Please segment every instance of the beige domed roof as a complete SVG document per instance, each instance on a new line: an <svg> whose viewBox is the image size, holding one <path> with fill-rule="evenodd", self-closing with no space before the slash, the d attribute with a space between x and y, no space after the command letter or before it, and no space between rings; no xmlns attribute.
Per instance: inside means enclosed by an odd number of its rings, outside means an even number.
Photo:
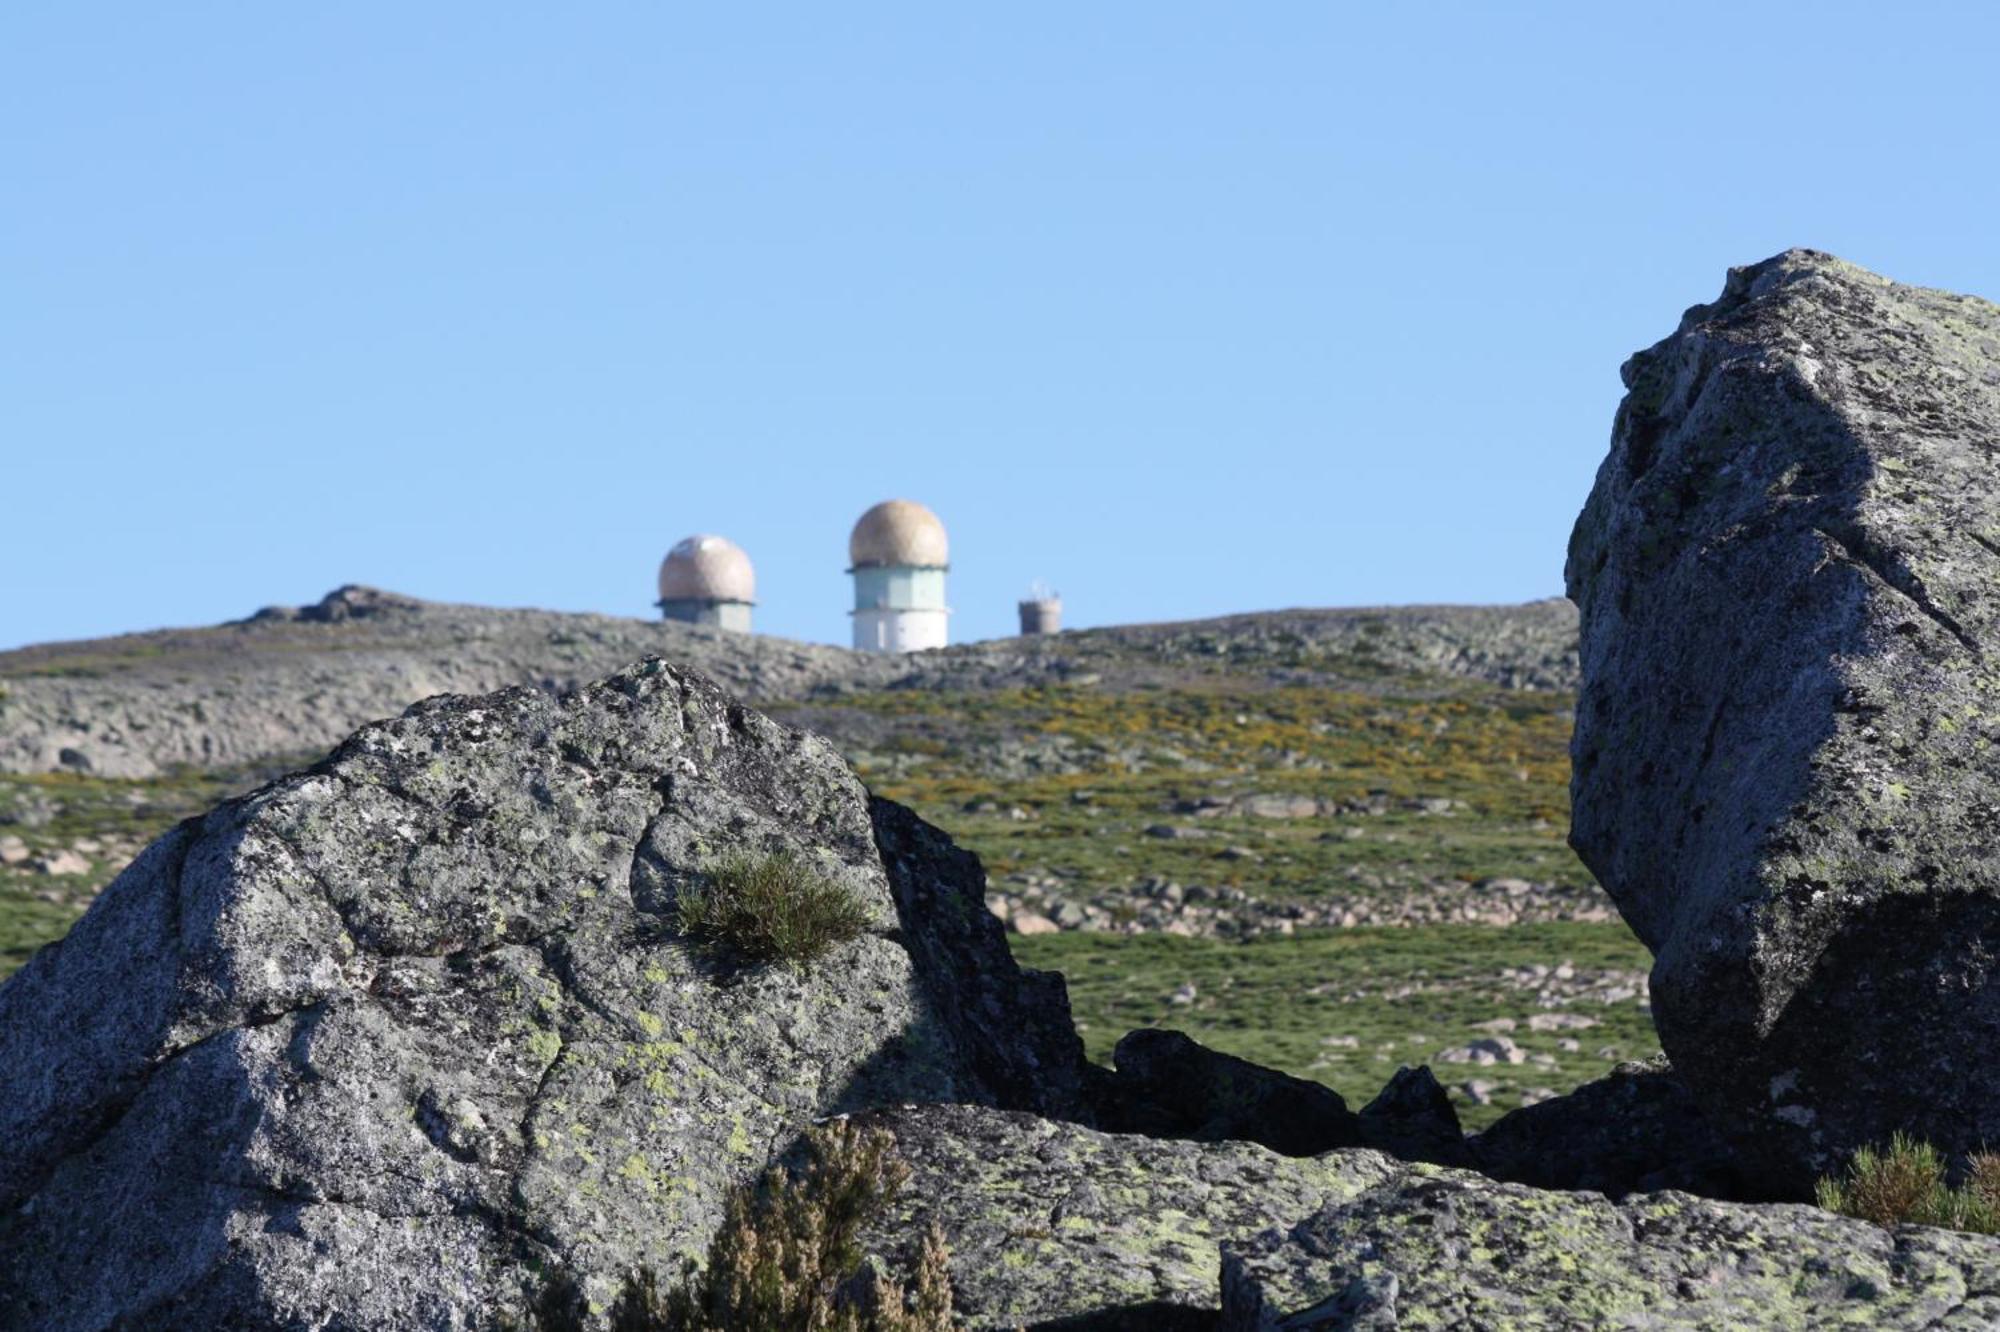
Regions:
<svg viewBox="0 0 2000 1332"><path fill-rule="evenodd" d="M908 565L913 566L940 567L948 565L948 543L944 525L926 506L912 501L898 499L881 502L868 510L858 521L850 538L850 563L855 567Z"/></svg>
<svg viewBox="0 0 2000 1332"><path fill-rule="evenodd" d="M721 536L702 534L688 537L675 545L662 562L657 583L661 601L683 600L753 602L755 588L753 567L745 551Z"/></svg>

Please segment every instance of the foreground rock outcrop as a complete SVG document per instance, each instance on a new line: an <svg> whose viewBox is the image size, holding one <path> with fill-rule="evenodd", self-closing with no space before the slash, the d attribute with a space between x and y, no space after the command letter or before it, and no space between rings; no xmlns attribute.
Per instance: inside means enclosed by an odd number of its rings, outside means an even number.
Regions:
<svg viewBox="0 0 2000 1332"><path fill-rule="evenodd" d="M1106 1128L1163 1138L1256 1143L1290 1156L1316 1155L1336 1148L1362 1145L1361 1124L1336 1091L1320 1083L1301 1079L1202 1046L1183 1033L1149 1028L1133 1031L1120 1040L1113 1053L1115 1076L1104 1079L1097 1096L1100 1120Z"/></svg>
<svg viewBox="0 0 2000 1332"><path fill-rule="evenodd" d="M1884 1332L1972 1332L2000 1323L2000 1245L1989 1239L1918 1227L1886 1230L1801 1205L1756 1206L1715 1202L1671 1192L1640 1195L1615 1204L1598 1194L1543 1192L1428 1166L1411 1166L1351 1200L1334 1202L1294 1224L1224 1250L1222 1328L1230 1332L1396 1332L1409 1329L1789 1329L1853 1328Z"/></svg>
<svg viewBox="0 0 2000 1332"><path fill-rule="evenodd" d="M1450 1097L1428 1065L1401 1066L1384 1087L1360 1112L1356 1120L1366 1145L1405 1160L1452 1166L1468 1165L1472 1155Z"/></svg>
<svg viewBox="0 0 2000 1332"><path fill-rule="evenodd" d="M182 825L143 854L70 933L0 987L0 1329L70 1332L199 1328L470 1332L522 1311L553 1274L576 1278L598 1312L635 1267L671 1275L707 1250L731 1190L791 1154L811 1121L849 1113L893 1132L910 1179L864 1237L871 1266L903 1276L929 1226L944 1232L957 1308L970 1328L1099 1329L1530 1326L1986 1326L2000 1297L2000 1241L1931 1231L1889 1232L1808 1209L1537 1191L1341 1143L1475 1161L1429 1074L1407 1069L1357 1117L1330 1091L1150 1030L1121 1044L1116 1072L1086 1065L1058 977L1018 970L984 901L980 864L906 809L869 796L822 739L778 726L687 673L654 661L557 698L536 690L436 699L359 732L322 763ZM681 936L675 903L743 853L784 853L865 904L866 929L808 965L747 965ZM1509 1150L1546 1173L1547 1117L1520 1123ZM1616 1091L1577 1106L1615 1114L1632 1096Z"/></svg>
<svg viewBox="0 0 2000 1332"><path fill-rule="evenodd" d="M569 1270L600 1297L637 1264L672 1273L707 1246L729 1187L756 1174L816 1116L904 1101L972 1101L1070 1117L1084 1112L1084 1066L1059 979L1018 972L984 903L977 864L896 806L876 805L824 741L779 727L695 678L654 662L558 701L536 690L434 700L357 734L324 763L185 824L144 853L75 927L0 989L0 1326L46 1329L209 1327L474 1328L525 1302L528 1264ZM674 896L733 851L794 852L865 901L872 928L813 967L736 969L696 951L673 930Z"/></svg>
<svg viewBox="0 0 2000 1332"><path fill-rule="evenodd" d="M1571 540L1566 579L1582 613L1582 687L1574 745L1574 844L1656 956L1652 1004L1664 1047L1715 1123L1747 1147L1764 1186L1800 1191L1846 1151L1905 1129L1956 1151L2000 1141L2000 983L2000 852L1993 838L2000 773L2000 500L2000 308L1979 299L1898 285L1821 253L1796 251L1732 272L1718 301L1689 311L1675 335L1631 359L1612 446Z"/></svg>
<svg viewBox="0 0 2000 1332"><path fill-rule="evenodd" d="M893 1212L872 1228L865 1240L895 1268L910 1265L924 1227L935 1222L949 1239L956 1309L971 1328L1072 1326L1163 1331L1211 1326L1218 1305L1221 1249L1365 1192L1396 1174L1397 1162L1370 1151L1341 1151L1308 1158L1288 1157L1248 1142L1209 1143L1100 1132L1077 1125L979 1107L911 1106L871 1112L866 1121L890 1130L913 1174Z"/></svg>
<svg viewBox="0 0 2000 1332"><path fill-rule="evenodd" d="M1600 1194L1542 1191L1357 1149L1292 1159L1248 1143L1198 1143L1113 1134L983 1107L920 1106L883 1109L866 1120L892 1130L913 1175L895 1210L865 1237L885 1267L908 1269L924 1226L935 1223L950 1237L956 1305L968 1328L1178 1332L1197 1329L1425 1329L1780 1328L1984 1329L2000 1318L2000 1240L1916 1227L1890 1231L1801 1205L1749 1206L1660 1191L1612 1203Z"/></svg>
<svg viewBox="0 0 2000 1332"><path fill-rule="evenodd" d="M1739 1169L1735 1152L1702 1114L1699 1103L1663 1057L1620 1065L1609 1076L1584 1085L1567 1094L1510 1112L1467 1143L1465 1161L1436 1160L1446 1164L1471 1164L1489 1177L1539 1188L1599 1192L1616 1199L1634 1192L1684 1191L1712 1198L1739 1199L1751 1195Z"/></svg>

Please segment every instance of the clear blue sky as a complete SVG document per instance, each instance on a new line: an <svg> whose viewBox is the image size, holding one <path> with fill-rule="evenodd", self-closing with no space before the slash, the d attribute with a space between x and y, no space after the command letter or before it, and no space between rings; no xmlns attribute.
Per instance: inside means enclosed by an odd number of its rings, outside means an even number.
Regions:
<svg viewBox="0 0 2000 1332"><path fill-rule="evenodd" d="M728 534L757 561L765 631L844 642L847 528L877 498L923 499L951 528L956 639L1011 633L1013 600L1037 577L1060 588L1078 625L1299 605L1519 600L1558 592L1565 536L1606 445L1622 359L1718 291L1726 266L1812 244L1905 280L2000 296L2000 23L1987 5L970 5L78 4L20 0L0 22L0 645L218 620L357 580L434 598L647 615L659 556L690 531Z"/></svg>

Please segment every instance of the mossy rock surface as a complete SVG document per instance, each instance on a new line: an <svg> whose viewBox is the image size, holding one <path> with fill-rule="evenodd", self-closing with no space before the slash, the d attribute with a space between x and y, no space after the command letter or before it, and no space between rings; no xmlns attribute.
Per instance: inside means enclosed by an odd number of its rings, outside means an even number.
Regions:
<svg viewBox="0 0 2000 1332"><path fill-rule="evenodd" d="M866 1119L891 1130L912 1173L894 1208L865 1238L893 1267L909 1264L926 1225L937 1223L951 1248L955 1306L971 1328L1012 1329L1092 1316L1095 1326L1194 1327L1218 1308L1221 1248L1316 1211L1328 1203L1353 1199L1398 1173L1398 1163L1373 1151L1343 1151L1310 1158L1288 1157L1250 1143L1203 1143L1107 1133L1021 1114L964 1106L913 1106L880 1110Z"/></svg>
<svg viewBox="0 0 2000 1332"><path fill-rule="evenodd" d="M1236 1332L1316 1327L1425 1332L1478 1328L1501 1332L1569 1332L1613 1328L1729 1332L1991 1328L2000 1318L2000 1241L1917 1226L1887 1230L1799 1204L1751 1205L1714 1202L1675 1192L1636 1195L1616 1205L1598 1194L1540 1191L1430 1166L1412 1166L1360 1194L1231 1248L1223 1260L1223 1329Z"/></svg>
<svg viewBox="0 0 2000 1332"><path fill-rule="evenodd" d="M961 1100L1082 1114L1083 1061L1059 982L1017 969L983 903L978 865L906 811L873 801L826 741L773 724L698 678L655 661L558 700L535 690L434 700L356 734L325 762L184 823L145 851L69 933L0 986L0 1311L49 1332L110 1326L475 1328L522 1304L537 1267L572 1272L598 1298L640 1264L671 1274L706 1249L729 1188L761 1171L813 1118L881 1103ZM743 852L794 855L863 904L868 928L810 965L733 966L675 933L674 897L723 857Z"/></svg>
<svg viewBox="0 0 2000 1332"><path fill-rule="evenodd" d="M1357 1148L1293 1159L1247 1143L1196 1143L1117 1134L979 1107L904 1106L865 1116L893 1133L912 1174L895 1205L864 1237L886 1268L907 1268L926 1226L939 1224L949 1244L956 1306L970 1328L1215 1328L1260 1332L1291 1328L1596 1330L1600 1329L1974 1329L2000 1320L2000 1239L1918 1227L1889 1230L1800 1204L1726 1204L1676 1192L1634 1193L1616 1204L1598 1193L1540 1190Z"/></svg>
<svg viewBox="0 0 2000 1332"><path fill-rule="evenodd" d="M1665 1052L1724 1128L1752 1149L1766 1183L1801 1195L1849 1152L1903 1129L1955 1153L2000 1140L2000 1066L1990 1057L2000 1025L2000 853L1993 836L2000 769L2000 489L1993 481L2000 422L2000 307L1978 298L1905 286L1818 252L1795 250L1732 272L1719 300L1690 310L1674 335L1631 359L1611 450L1572 537L1566 577L1582 615L1582 684L1574 740L1572 841L1655 958L1653 1006Z"/></svg>

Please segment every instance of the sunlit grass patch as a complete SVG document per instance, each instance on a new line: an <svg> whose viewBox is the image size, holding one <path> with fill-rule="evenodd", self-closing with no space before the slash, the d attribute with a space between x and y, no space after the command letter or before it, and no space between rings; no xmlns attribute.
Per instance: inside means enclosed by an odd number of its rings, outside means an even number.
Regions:
<svg viewBox="0 0 2000 1332"><path fill-rule="evenodd" d="M1125 1031L1151 1025L1183 1030L1213 1048L1331 1085L1356 1107L1374 1096L1399 1065L1431 1062L1440 1080L1455 1089L1476 1080L1491 1085L1489 1105L1454 1096L1468 1129L1479 1129L1518 1105L1531 1088L1564 1092L1659 1049L1648 1006L1632 989L1651 965L1647 952L1622 924L1455 925L1315 931L1236 942L1162 935L1060 934L1009 938L1022 965L1064 972L1088 1054L1102 1063ZM1524 1061L1488 1065L1438 1063L1438 1054L1490 1033L1484 1026L1505 1020Z"/></svg>
<svg viewBox="0 0 2000 1332"><path fill-rule="evenodd" d="M1069 686L969 692L887 691L813 704L801 720L830 734L848 736L862 775L880 793L910 805L977 853L994 873L1047 872L1062 877L1069 897L1122 892L1147 875L1242 890L1267 903L1398 892L1431 882L1509 877L1586 889L1591 877L1565 844L1573 698L1428 677L1389 681L1378 691L1267 683L1235 677L1124 692ZM1233 812L1195 818L1176 811L1185 801L1251 795L1311 797L1329 807L1319 818L1280 819ZM1160 822L1192 824L1201 835L1176 841L1147 838L1146 828ZM1451 802L1440 817L1409 807L1420 799ZM1371 812L1339 812L1351 801L1376 805ZM1248 848L1256 857L1218 854L1230 847Z"/></svg>

